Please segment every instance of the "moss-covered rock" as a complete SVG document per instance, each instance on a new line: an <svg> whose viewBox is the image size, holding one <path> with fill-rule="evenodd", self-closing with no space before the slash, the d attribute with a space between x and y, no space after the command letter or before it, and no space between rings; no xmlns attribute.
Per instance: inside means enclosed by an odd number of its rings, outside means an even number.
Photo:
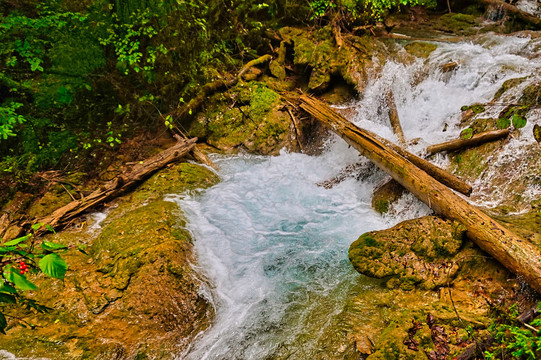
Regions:
<svg viewBox="0 0 541 360"><path fill-rule="evenodd" d="M424 58L428 58L433 51L437 49L437 45L432 43L424 42L413 42L411 43L410 43L405 46L405 50L412 55L417 57Z"/></svg>
<svg viewBox="0 0 541 360"><path fill-rule="evenodd" d="M465 228L457 223L434 217L424 217L419 219L404 222L388 230L368 232L362 235L358 240L351 244L349 251L349 259L357 271L365 275L378 278L388 278L388 287L395 287L399 286L404 289L411 289L415 286L419 286L425 289L432 289L449 283L458 270L458 265L453 262L453 258L458 252L462 244L465 232Z"/></svg>
<svg viewBox="0 0 541 360"><path fill-rule="evenodd" d="M473 15L460 13L450 13L441 16L439 23L439 28L444 31L451 32L455 34L472 35L477 32L476 26L480 24L480 20Z"/></svg>
<svg viewBox="0 0 541 360"><path fill-rule="evenodd" d="M348 36L340 47L336 45L334 36L329 26L310 32L303 29L289 27L280 28L280 34L284 40L293 44L294 65L309 67L310 71L308 89L320 92L326 90L331 81L332 76L339 76L351 85L361 92L367 79L367 69L374 66L372 59L374 55L380 55L385 52L383 44L371 37ZM383 64L384 58L380 56Z"/></svg>
<svg viewBox="0 0 541 360"><path fill-rule="evenodd" d="M179 193L199 187L207 187L217 182L217 176L204 167L183 163L158 172L132 194L118 200L116 209L110 212L100 233L96 236L91 229L74 229L49 236L48 240L74 247L86 248L85 254L72 249L63 255L70 267L64 282L47 278L34 279L42 290L32 295L35 300L54 309L51 313L41 314L26 313L26 319L39 326L33 330L16 326L9 329L7 336L0 337L0 347L21 357L38 357L60 359L170 359L173 353L181 351L194 336L208 325L212 311L208 303L199 293L200 283L190 264L194 261L190 234L184 227L182 212L175 203L161 200L165 193Z"/></svg>
<svg viewBox="0 0 541 360"><path fill-rule="evenodd" d="M205 111L200 114L189 130L190 134L206 140L208 144L227 152L232 152L242 149L263 154L277 154L281 148L285 146L288 138L291 119L286 111L282 111L283 101L280 95L263 83L255 82L241 83L229 90L236 106L232 107L230 102L215 96Z"/></svg>

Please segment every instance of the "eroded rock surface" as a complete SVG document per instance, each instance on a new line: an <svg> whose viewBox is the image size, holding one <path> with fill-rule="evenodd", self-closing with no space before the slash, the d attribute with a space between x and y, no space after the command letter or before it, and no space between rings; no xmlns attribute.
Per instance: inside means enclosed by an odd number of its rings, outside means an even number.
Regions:
<svg viewBox="0 0 541 360"><path fill-rule="evenodd" d="M190 234L184 227L182 212L176 203L162 200L166 193L178 193L214 184L219 180L215 174L201 166L183 163L161 171L148 180L135 192L117 200L101 228L92 226L81 229L73 229L49 236L48 240L64 244L73 248L63 255L70 267L64 282L48 278L32 279L42 288L34 294L34 299L55 310L45 314L27 314L28 321L38 326L34 329L14 326L8 330L8 335L0 337L0 347L21 357L56 359L169 359L182 350L195 335L209 324L213 312L206 299L200 295L201 282L190 265L194 260ZM83 248L85 253L77 251L77 247Z"/></svg>

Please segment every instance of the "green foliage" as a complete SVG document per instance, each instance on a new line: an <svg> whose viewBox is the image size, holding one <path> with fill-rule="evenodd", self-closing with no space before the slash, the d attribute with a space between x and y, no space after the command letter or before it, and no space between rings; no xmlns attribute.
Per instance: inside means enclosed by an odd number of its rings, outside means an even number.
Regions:
<svg viewBox="0 0 541 360"><path fill-rule="evenodd" d="M497 121L497 125L498 129L505 129L511 126L511 122L509 118L499 118Z"/></svg>
<svg viewBox="0 0 541 360"><path fill-rule="evenodd" d="M25 120L24 116L16 114L16 110L23 106L23 104L15 102L11 102L9 105L0 106L0 138L5 140L10 136L15 136L14 129L17 124L22 124Z"/></svg>
<svg viewBox="0 0 541 360"><path fill-rule="evenodd" d="M484 352L485 358L490 359L511 358L515 359L532 360L541 358L541 330L538 330L541 325L541 318L534 319L529 325L524 325L517 320L518 314L516 304L505 311L501 311L496 321L491 324L489 329L495 341L495 345L489 350Z"/></svg>
<svg viewBox="0 0 541 360"><path fill-rule="evenodd" d="M63 279L68 268L67 263L60 257L59 253L66 251L67 246L46 241L39 243L34 234L30 233L24 236L0 244L0 332L4 334L9 322L5 319L10 317L10 310L19 307L36 310L40 312L48 311L48 308L26 297L23 292L38 290L37 286L25 274L37 275L42 273L49 277ZM32 231L37 231L43 228L53 231L50 226L38 223L32 226Z"/></svg>
<svg viewBox="0 0 541 360"><path fill-rule="evenodd" d="M512 118L512 122L513 126L517 129L523 128L526 125L527 121L525 117L518 114L514 114Z"/></svg>
<svg viewBox="0 0 541 360"><path fill-rule="evenodd" d="M433 7L437 4L435 0L314 0L309 2L312 12L311 19L322 17L334 10L350 13L355 18L360 16L363 14L367 14L374 20L380 20L391 10L400 8L402 6L410 6L421 5Z"/></svg>

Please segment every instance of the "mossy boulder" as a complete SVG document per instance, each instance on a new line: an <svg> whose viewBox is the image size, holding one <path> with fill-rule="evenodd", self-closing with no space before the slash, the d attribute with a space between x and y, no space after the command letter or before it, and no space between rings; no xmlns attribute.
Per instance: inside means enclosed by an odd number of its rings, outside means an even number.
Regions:
<svg viewBox="0 0 541 360"><path fill-rule="evenodd" d="M375 65L372 61L374 55L381 55L386 52L384 45L372 37L347 36L340 46L336 46L336 41L330 26L310 32L304 29L285 27L280 29L280 35L284 40L293 44L293 61L295 65L310 69L308 89L313 91L322 92L327 89L333 76L340 77L361 92L367 79L367 69ZM385 58L379 56L383 64Z"/></svg>
<svg viewBox="0 0 541 360"><path fill-rule="evenodd" d="M197 188L210 186L219 180L212 171L197 165L183 163L158 172L132 194L118 200L116 208L110 212L103 228L73 229L50 235L48 240L74 247L62 255L70 266L64 281L45 278L32 278L42 289L30 295L40 303L53 308L51 312L43 314L26 313L26 320L39 326L34 329L12 326L8 329L7 336L0 337L0 347L20 357L37 357L61 359L170 359L173 354L182 351L198 332L208 326L213 312L205 298L200 295L201 282L190 264L195 261L189 232L184 227L185 221L177 203L162 200L164 194L180 193ZM85 253L77 251L77 247L84 249Z"/></svg>
<svg viewBox="0 0 541 360"><path fill-rule="evenodd" d="M458 266L452 259L457 255L462 245L465 232L465 228L460 224L435 217L428 216L422 218L403 222L390 229L381 231L374 231L363 234L358 240L351 244L349 251L349 258L355 269L362 274L372 277L388 279L387 286L392 287L400 287L404 289L411 289L415 286L419 286L425 289L432 289L449 283L458 271Z"/></svg>
<svg viewBox="0 0 541 360"><path fill-rule="evenodd" d="M439 29L448 32L455 34L472 35L477 32L477 27L480 23L480 19L473 15L460 13L450 13L441 16L439 22Z"/></svg>
<svg viewBox="0 0 541 360"><path fill-rule="evenodd" d="M417 57L422 58L428 58L433 51L437 49L437 45L432 43L426 42L413 42L411 43L410 43L405 46L405 50L410 54Z"/></svg>
<svg viewBox="0 0 541 360"><path fill-rule="evenodd" d="M260 154L277 154L281 148L285 146L288 139L291 120L288 113L282 110L284 104L280 95L263 83L254 81L246 83L242 82L229 91L233 99L228 100L217 96L212 99L206 111L201 112L189 129L190 134L206 140L208 144L227 152L233 152L243 149Z"/></svg>

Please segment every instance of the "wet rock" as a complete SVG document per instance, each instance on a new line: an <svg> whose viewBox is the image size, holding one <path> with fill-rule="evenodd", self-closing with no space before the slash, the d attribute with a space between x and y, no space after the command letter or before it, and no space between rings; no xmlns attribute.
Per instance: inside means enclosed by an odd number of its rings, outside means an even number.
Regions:
<svg viewBox="0 0 541 360"><path fill-rule="evenodd" d="M416 57L424 58L428 58L433 51L436 50L437 46L436 44L425 42L413 42L411 43L410 43L405 46L405 50L410 54Z"/></svg>
<svg viewBox="0 0 541 360"><path fill-rule="evenodd" d="M403 222L388 230L368 232L362 235L358 240L351 244L349 251L349 259L357 271L365 275L378 278L388 278L387 286L405 289L411 289L415 286L430 289L449 284L456 274L459 268L458 263L454 259L462 245L466 229L460 224L431 216L427 216L422 218Z"/></svg>
<svg viewBox="0 0 541 360"><path fill-rule="evenodd" d="M390 209L390 205L399 199L402 195L404 191L404 187L397 182L395 180L391 179L375 190L372 199L372 208L381 214L387 213Z"/></svg>
<svg viewBox="0 0 541 360"><path fill-rule="evenodd" d="M65 359L143 359L170 359L173 354L181 351L198 332L208 326L212 313L207 300L200 295L201 283L190 264L195 261L189 232L185 228L181 211L175 203L162 200L164 194L181 192L214 184L219 179L211 171L198 165L183 163L157 173L132 194L117 200L116 208L110 211L103 228L97 236L89 229L73 229L49 236L47 240L75 247L86 247L85 254L74 249L62 254L70 267L64 281L47 278L33 279L42 289L30 295L39 302L53 308L53 312L42 314L25 313L26 319L39 326L33 330L16 326L9 329L7 336L0 337L0 347L21 357Z"/></svg>

